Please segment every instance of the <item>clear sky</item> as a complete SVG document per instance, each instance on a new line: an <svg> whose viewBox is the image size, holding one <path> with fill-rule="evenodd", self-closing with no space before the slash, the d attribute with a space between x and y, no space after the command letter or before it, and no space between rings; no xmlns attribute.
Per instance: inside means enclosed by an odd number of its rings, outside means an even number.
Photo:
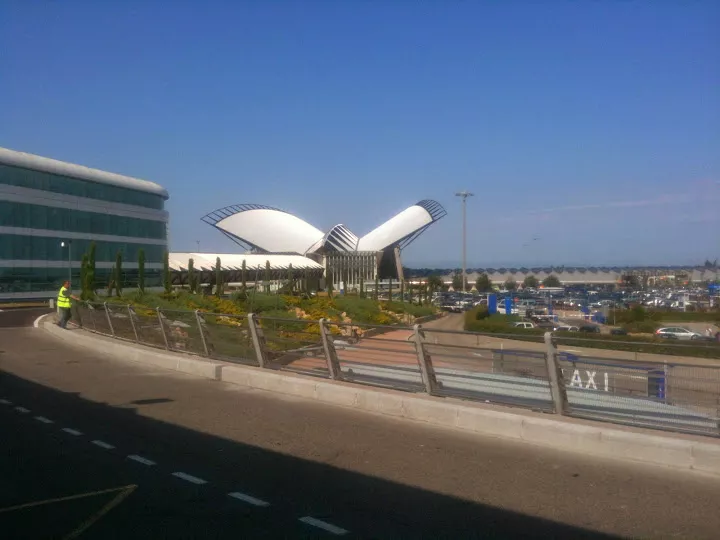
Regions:
<svg viewBox="0 0 720 540"><path fill-rule="evenodd" d="M555 264L688 264L720 257L720 2L716 0L492 1L318 1L0 0L0 146L148 179L162 184L170 191L171 248L179 250L226 251L237 247L199 219L209 211L234 203L262 203L290 211L324 230L340 221L361 235L419 199L432 198L444 205L449 214L404 251L407 266L460 266L462 212L455 191L468 189L477 195L468 202L468 266Z"/></svg>

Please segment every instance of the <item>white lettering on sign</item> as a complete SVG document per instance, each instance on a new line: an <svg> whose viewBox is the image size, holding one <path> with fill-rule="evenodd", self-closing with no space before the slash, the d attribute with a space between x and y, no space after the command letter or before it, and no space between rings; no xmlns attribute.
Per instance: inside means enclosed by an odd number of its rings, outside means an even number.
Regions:
<svg viewBox="0 0 720 540"><path fill-rule="evenodd" d="M573 372L568 386L576 388L598 390L597 384L595 380L598 372L594 371L584 370L584 376L581 371L576 369ZM607 372L603 373L604 379L604 391L609 392L609 377ZM561 369L563 376L565 373L565 369Z"/></svg>
<svg viewBox="0 0 720 540"><path fill-rule="evenodd" d="M597 390L597 388L596 384L594 380L596 373L595 371L591 372L590 371L586 371L586 372L588 379L585 388L588 389L593 388L591 389Z"/></svg>

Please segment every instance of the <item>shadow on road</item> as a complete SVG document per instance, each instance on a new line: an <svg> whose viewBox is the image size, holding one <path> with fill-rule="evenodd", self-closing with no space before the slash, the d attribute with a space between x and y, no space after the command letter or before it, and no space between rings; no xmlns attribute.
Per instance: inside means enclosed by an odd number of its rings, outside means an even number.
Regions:
<svg viewBox="0 0 720 540"><path fill-rule="evenodd" d="M216 437L144 417L132 407L114 407L86 400L76 394L61 392L0 371L0 395L17 403L26 402L36 411L75 419L84 436L71 438L78 448L88 446L92 437L107 437L117 447L116 470L133 465L123 461L124 455L141 452L157 460L158 467L145 469L149 475L166 474L161 465L197 472L209 481L206 486L199 486L194 504L200 504L205 494L215 493L226 498L229 491L239 490L268 501L276 516L283 516L294 524L300 516L312 515L350 530L350 538L611 538L606 535L369 476ZM220 537L230 533L243 538L242 531L231 531L220 510L204 514L207 523L197 523L198 517L168 510L173 494L164 488L161 494L165 506L156 511L148 502L141 516L128 516L131 506L121 507L104 517L102 529L87 532L87 538L95 538L110 526L119 538L125 529L137 537L143 526L143 520L167 520L168 531L184 525L204 528L205 534L191 534L189 527L182 537ZM48 466L23 467L23 461L33 459L35 463L47 459L57 449L37 447L37 455L9 455L7 451L0 452L0 472L5 480L0 492L0 508L23 503L29 498L46 496L44 489L60 471L48 461ZM260 534L257 530L244 537L327 537L324 531L311 531L305 536L291 531ZM60 428L40 425L26 415L21 419L27 426L28 437L39 436L35 430ZM223 509L239 516L264 510L238 504ZM0 530L8 531L17 515L0 513ZM89 461L108 459L108 453L101 450L91 450ZM108 482L120 482L118 470L108 471ZM12 441L4 436L0 448L10 446ZM149 480L137 489L155 489ZM77 468L74 475L92 474L87 470ZM24 471L21 478L5 472ZM10 411L0 417L15 418ZM227 414L243 415L242 409ZM338 451L342 450L343 441L338 441ZM18 498L11 501L14 488ZM289 404L288 415L295 414ZM162 395L155 402L163 402Z"/></svg>

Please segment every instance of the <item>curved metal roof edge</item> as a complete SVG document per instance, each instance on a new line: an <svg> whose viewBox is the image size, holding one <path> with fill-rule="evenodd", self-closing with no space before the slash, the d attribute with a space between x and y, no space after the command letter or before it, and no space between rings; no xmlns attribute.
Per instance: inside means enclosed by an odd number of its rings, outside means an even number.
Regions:
<svg viewBox="0 0 720 540"><path fill-rule="evenodd" d="M72 177L97 183L112 185L132 190L145 192L161 196L168 200L169 195L166 189L156 183L140 179L69 163L28 153L22 152L0 147L0 163L40 171Z"/></svg>

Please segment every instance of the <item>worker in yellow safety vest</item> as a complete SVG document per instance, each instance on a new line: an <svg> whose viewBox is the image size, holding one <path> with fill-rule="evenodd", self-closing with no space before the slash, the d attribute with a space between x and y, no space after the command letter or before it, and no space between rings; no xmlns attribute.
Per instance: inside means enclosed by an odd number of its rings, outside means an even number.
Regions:
<svg viewBox="0 0 720 540"><path fill-rule="evenodd" d="M59 314L59 320L57 324L62 328L66 328L67 324L71 317L71 301L73 300L80 301L80 299L72 294L70 288L70 281L65 281L58 292L57 303Z"/></svg>

